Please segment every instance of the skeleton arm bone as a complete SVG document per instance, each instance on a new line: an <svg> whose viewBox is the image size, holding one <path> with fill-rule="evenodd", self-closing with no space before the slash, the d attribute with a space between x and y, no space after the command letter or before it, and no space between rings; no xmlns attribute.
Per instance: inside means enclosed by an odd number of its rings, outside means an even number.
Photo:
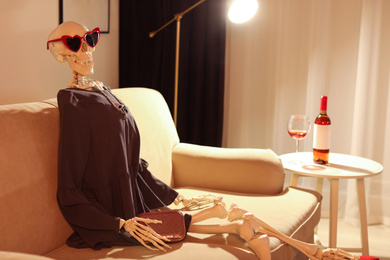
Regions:
<svg viewBox="0 0 390 260"><path fill-rule="evenodd" d="M119 230L121 230L121 229L126 222L125 220L121 219L120 218L119 225Z"/></svg>

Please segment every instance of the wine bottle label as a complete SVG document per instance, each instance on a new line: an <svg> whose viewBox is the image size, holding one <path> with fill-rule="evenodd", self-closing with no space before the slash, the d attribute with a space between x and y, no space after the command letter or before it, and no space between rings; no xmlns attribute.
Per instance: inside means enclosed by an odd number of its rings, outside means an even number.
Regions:
<svg viewBox="0 0 390 260"><path fill-rule="evenodd" d="M313 141L313 148L318 149L324 149L322 150L330 149L330 140L331 126L329 125L320 125L314 124Z"/></svg>

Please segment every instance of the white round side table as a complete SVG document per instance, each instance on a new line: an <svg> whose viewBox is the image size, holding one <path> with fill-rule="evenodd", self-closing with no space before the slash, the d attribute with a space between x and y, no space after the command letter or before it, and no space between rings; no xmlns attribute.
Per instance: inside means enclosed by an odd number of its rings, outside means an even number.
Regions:
<svg viewBox="0 0 390 260"><path fill-rule="evenodd" d="M284 169L292 173L290 182L290 186L297 186L299 177L302 176L316 178L316 190L322 194L323 178L327 179L331 182L330 205L330 218L329 241L329 248L337 248L337 228L339 179L356 179L359 205L361 228L361 234L362 248L344 248L344 250L352 252L361 252L365 255L369 255L367 219L365 193L364 178L371 177L380 174L383 170L383 166L377 162L366 158L350 155L334 153L329 154L329 165L314 164L313 160L313 156L312 152L302 152L298 153L292 153L281 155L280 158L282 161Z"/></svg>

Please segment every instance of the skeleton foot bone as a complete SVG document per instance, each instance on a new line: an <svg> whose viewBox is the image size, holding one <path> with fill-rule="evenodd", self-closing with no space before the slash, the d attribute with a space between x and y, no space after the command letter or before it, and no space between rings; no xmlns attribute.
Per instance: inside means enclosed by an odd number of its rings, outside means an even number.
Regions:
<svg viewBox="0 0 390 260"><path fill-rule="evenodd" d="M358 256L353 255L340 249L333 249L329 248L327 249L318 251L316 256L320 259L327 260L333 260L331 259L338 260L357 260L361 258Z"/></svg>

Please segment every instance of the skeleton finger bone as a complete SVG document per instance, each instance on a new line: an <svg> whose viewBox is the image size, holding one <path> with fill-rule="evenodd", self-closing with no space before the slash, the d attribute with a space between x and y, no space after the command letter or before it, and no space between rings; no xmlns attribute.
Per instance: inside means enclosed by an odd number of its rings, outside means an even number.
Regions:
<svg viewBox="0 0 390 260"><path fill-rule="evenodd" d="M179 205L185 198L182 194L179 194L174 201L175 206L176 205Z"/></svg>
<svg viewBox="0 0 390 260"><path fill-rule="evenodd" d="M147 223L162 224L162 221L149 219L137 218L136 218L137 220L141 222L141 221L145 223L147 225L142 224L138 222L135 222L135 224L137 228L136 230L140 233L147 237L149 240L149 237L155 238L167 241L169 241L169 239L165 237L162 236L153 230ZM149 235L150 233L150 237Z"/></svg>
<svg viewBox="0 0 390 260"><path fill-rule="evenodd" d="M172 248L163 241L169 241L170 240L160 235L151 228L147 223L152 223L161 224L162 222L158 220L140 218L136 217L126 221L124 227L127 232L128 232L138 241L145 247L151 250L159 250L166 251L165 248ZM147 243L151 243L154 247L147 245Z"/></svg>
<svg viewBox="0 0 390 260"><path fill-rule="evenodd" d="M154 248L150 246L145 243L145 237L141 236L143 235L137 234L137 232L135 231L129 231L129 232L131 235L133 237L142 244L142 245L150 250L154 251L159 250L158 248ZM165 251L165 249L162 249L162 251Z"/></svg>
<svg viewBox="0 0 390 260"><path fill-rule="evenodd" d="M144 242L146 242L150 243L155 247L154 249L162 250L162 251L166 252L165 248L164 247L171 249L171 247L166 244L160 239L152 235L152 237L149 237L147 236L143 238Z"/></svg>

